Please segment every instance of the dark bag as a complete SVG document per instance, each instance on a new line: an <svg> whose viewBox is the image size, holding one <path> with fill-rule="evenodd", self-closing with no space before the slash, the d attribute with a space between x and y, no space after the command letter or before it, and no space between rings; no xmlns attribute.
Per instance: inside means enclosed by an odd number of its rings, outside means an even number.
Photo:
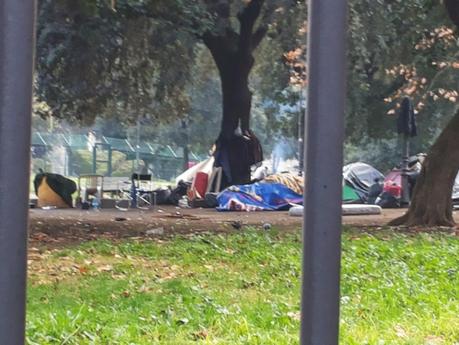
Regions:
<svg viewBox="0 0 459 345"><path fill-rule="evenodd" d="M395 197L391 194L387 192L383 192L376 200L375 204L383 208L400 208L400 201Z"/></svg>
<svg viewBox="0 0 459 345"><path fill-rule="evenodd" d="M259 140L253 132L253 131L249 130L248 135L249 139L247 143L248 153L248 162L251 166L259 163L263 161L263 150Z"/></svg>
<svg viewBox="0 0 459 345"><path fill-rule="evenodd" d="M183 182L185 181L180 181L175 189L171 191L170 195L168 198L169 203L173 205L178 205L180 199L181 201L182 197L186 195L189 187L191 186L191 183Z"/></svg>

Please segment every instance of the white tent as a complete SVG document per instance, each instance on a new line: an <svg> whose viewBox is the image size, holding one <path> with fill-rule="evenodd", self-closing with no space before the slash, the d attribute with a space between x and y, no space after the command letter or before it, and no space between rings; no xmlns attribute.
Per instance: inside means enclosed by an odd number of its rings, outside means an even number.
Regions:
<svg viewBox="0 0 459 345"><path fill-rule="evenodd" d="M202 172L206 173L210 176L212 172L215 160L213 156L206 159L206 160L199 163L182 173L181 175L176 178L177 185L180 181L187 182L191 183L198 172Z"/></svg>

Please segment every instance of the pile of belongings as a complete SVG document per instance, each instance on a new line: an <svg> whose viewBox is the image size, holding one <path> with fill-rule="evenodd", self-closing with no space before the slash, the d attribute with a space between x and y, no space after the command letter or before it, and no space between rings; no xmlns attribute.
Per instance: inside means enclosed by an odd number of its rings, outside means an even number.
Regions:
<svg viewBox="0 0 459 345"><path fill-rule="evenodd" d="M252 184L232 186L226 189L217 196L217 201L218 205L217 210L222 211L264 211L287 210L292 206L302 204L303 202L303 187L304 183L303 178L288 173L271 175L263 180Z"/></svg>
<svg viewBox="0 0 459 345"><path fill-rule="evenodd" d="M351 203L353 204L357 203L361 204L364 203L372 203L370 198L376 199L377 195L381 192L382 186L378 190L374 196L371 194L374 194L372 190L375 186L379 186L384 179L384 175L372 166L361 162L351 163L343 167L343 203L347 204Z"/></svg>
<svg viewBox="0 0 459 345"><path fill-rule="evenodd" d="M188 206L197 207L215 207L215 198L220 190L222 175L222 168L218 168L214 167L215 157L209 157L209 158L191 167L176 178L176 186L173 190L172 187L156 189L157 201L158 205L164 204L181 205L184 201ZM211 205L204 199L211 193Z"/></svg>
<svg viewBox="0 0 459 345"><path fill-rule="evenodd" d="M280 174L276 174L270 175L264 178L263 180L265 183L282 184L296 193L302 195L303 193L304 184L304 180L302 177L288 173L282 173Z"/></svg>
<svg viewBox="0 0 459 345"><path fill-rule="evenodd" d="M303 178L289 173L269 175L259 182L253 184L232 186L226 189L217 196L218 205L217 209L221 211L227 210L238 211L286 210L293 206L303 204L303 190L304 182ZM376 169L369 165L364 163L359 162L346 165L343 169L343 196L342 201L346 204L363 204L375 199L381 193L384 175ZM376 192L373 190L378 187Z"/></svg>
<svg viewBox="0 0 459 345"><path fill-rule="evenodd" d="M76 192L77 186L75 182L59 174L47 173L40 171L41 172L34 177L34 186L35 192L38 198L37 207L73 208L72 194Z"/></svg>
<svg viewBox="0 0 459 345"><path fill-rule="evenodd" d="M393 168L385 177L383 183L383 189L381 193L378 197L375 203L383 208L397 208L401 206L402 191L402 170L399 168ZM408 167L408 173L407 171L409 194L411 198L418 177L421 171L423 162L425 155L423 154L418 154L418 155L410 157ZM452 192L453 204L459 204L459 172L456 177Z"/></svg>

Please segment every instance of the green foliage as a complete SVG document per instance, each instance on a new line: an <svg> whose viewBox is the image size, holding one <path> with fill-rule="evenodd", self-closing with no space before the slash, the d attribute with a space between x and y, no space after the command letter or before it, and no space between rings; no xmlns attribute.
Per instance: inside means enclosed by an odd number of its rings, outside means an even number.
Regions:
<svg viewBox="0 0 459 345"><path fill-rule="evenodd" d="M436 30L443 27L452 27L441 2L428 0L396 1L386 1L352 0L350 4L349 49L348 57L350 70L348 88L348 105L346 135L349 142L364 146L366 141L373 139L388 139L396 137L394 116L386 115L390 109L396 109L396 104L400 101L401 95L410 92L417 106L421 140L421 150L425 150L432 142L439 129L452 114L451 102L437 101L428 95L429 88L449 88L451 76L457 86L457 74L450 69L448 73L438 76L440 70L435 63L450 59L456 54L457 46L444 39L439 39ZM417 87L412 88L415 82Z"/></svg>
<svg viewBox="0 0 459 345"><path fill-rule="evenodd" d="M97 241L66 249L44 250L30 271L27 328L28 344L178 344L261 344L284 345L298 344L301 246L299 233L251 231L228 235L197 235L175 238L165 241L129 240L118 243ZM456 300L459 293L458 257L459 242L455 236L443 234L427 234L409 235L383 230L368 233L347 229L343 236L341 344L348 345L403 345L426 344L432 341L452 345L458 339L459 305Z"/></svg>
<svg viewBox="0 0 459 345"><path fill-rule="evenodd" d="M60 1L40 0L39 5L39 17L37 51L37 96L49 105L52 115L91 123L95 117L104 115L128 121L140 113L146 113L158 118L182 114L189 101L182 91L188 77L190 63L193 59L194 36L198 33L189 26L177 32L175 23L180 20L185 24L191 15L195 21L201 19L195 7L181 1L116 1L116 7L112 8L108 1Z"/></svg>
<svg viewBox="0 0 459 345"><path fill-rule="evenodd" d="M180 126L182 117L189 122L190 145L205 152L218 134L221 115L221 92L216 67L200 43L206 32L216 36L230 30L235 38L241 32L237 14L247 5L247 1L137 0L85 0L81 1L59 0L39 0L37 59L37 100L35 109L38 114L49 114L73 122L92 124L95 118L107 118L123 130L110 129L120 135L140 117L146 120L145 125L157 127L147 131L158 140L173 140L182 145L183 134L169 130ZM459 80L457 69L457 33L445 37L441 30L453 27L440 1L426 0L395 1L390 0L350 0L349 5L349 63L348 104L346 115L346 143L353 150L347 157L360 157L377 165L386 162L385 152L387 145L380 147L378 143L395 142L395 118L386 114L395 109L402 93L418 84L412 94L418 109L420 138L416 143L416 151L426 151L452 114L455 98L446 97L448 91L455 91ZM265 34L254 54L255 62L250 80L250 87L254 93L253 112L257 133L269 143L269 139L279 136L298 137L298 116L303 113L302 91L290 85L291 67L286 64L284 54L298 48L302 50L302 61L306 56L305 37L306 6L303 0L265 0L254 30Z"/></svg>
<svg viewBox="0 0 459 345"><path fill-rule="evenodd" d="M183 116L189 124L190 139L206 138L201 144L195 140L190 145L199 147L198 151L207 151L218 134L221 115L221 93L214 63L202 51L202 47L197 45L205 33L214 35L231 30L235 36L239 34L238 16L247 5L244 1L223 1L217 2L180 0L168 1L138 1L120 0L111 2L102 0L82 2L41 0L39 4L39 14L37 60L37 96L47 107L37 107L36 112L42 116L50 115L81 124L92 124L96 118L106 118L108 121L97 121L97 126L120 135L140 117L144 124L156 127L146 131L159 140L165 137L182 146L183 132L169 130L171 122L180 125ZM294 48L300 41L297 32L304 21L304 2L292 0L264 1L260 16L254 31L261 34L258 39L266 38L257 67L261 71L270 71L273 63L278 66L275 77L282 81L283 85L272 87L257 81L252 84L257 94L276 95L288 85L288 74L282 61L284 51ZM201 80L194 75L198 70L202 77L204 69L211 71L212 78L205 77ZM114 128L110 123L119 125L122 130Z"/></svg>

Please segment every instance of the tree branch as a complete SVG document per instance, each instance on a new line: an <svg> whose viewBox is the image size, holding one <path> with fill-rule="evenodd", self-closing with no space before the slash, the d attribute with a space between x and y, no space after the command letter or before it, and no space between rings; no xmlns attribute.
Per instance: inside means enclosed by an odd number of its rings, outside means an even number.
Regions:
<svg viewBox="0 0 459 345"><path fill-rule="evenodd" d="M265 0L251 0L238 14L238 19L240 23L239 48L242 52L249 53L254 50L253 43L253 30L256 20L260 17L261 10L264 4Z"/></svg>
<svg viewBox="0 0 459 345"><path fill-rule="evenodd" d="M266 25L262 25L253 33L252 40L252 49L256 49L267 34L268 28Z"/></svg>
<svg viewBox="0 0 459 345"><path fill-rule="evenodd" d="M219 68L224 64L227 59L231 59L233 55L237 50L237 45L239 37L237 33L233 30L228 27L224 34L225 35L216 35L209 32L203 33L202 40L211 53L216 63Z"/></svg>

